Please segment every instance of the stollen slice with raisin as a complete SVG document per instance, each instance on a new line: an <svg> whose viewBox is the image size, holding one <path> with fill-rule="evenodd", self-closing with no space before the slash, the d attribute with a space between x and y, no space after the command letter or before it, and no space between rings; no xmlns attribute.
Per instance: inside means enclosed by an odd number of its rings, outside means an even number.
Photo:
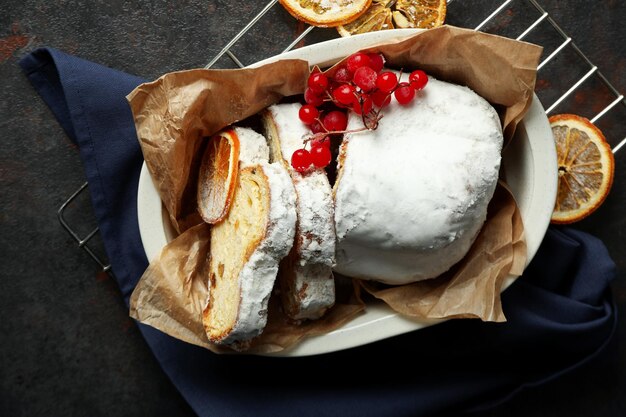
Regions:
<svg viewBox="0 0 626 417"><path fill-rule="evenodd" d="M209 297L202 317L205 330L210 342L229 346L237 350L245 350L253 338L261 334L267 323L268 303L277 275L280 261L288 254L293 244L296 221L296 198L294 186L286 169L280 164L264 163L243 168L239 173L233 200L227 216L222 222L212 226L210 234Z"/></svg>

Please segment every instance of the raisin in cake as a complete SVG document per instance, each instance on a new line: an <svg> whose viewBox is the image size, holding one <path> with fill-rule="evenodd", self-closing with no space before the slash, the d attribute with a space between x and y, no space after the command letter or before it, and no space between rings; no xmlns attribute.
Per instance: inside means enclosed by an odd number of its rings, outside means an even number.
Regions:
<svg viewBox="0 0 626 417"><path fill-rule="evenodd" d="M336 272L352 277L375 280L391 284L402 284L435 277L446 271L465 256L485 221L489 202L493 195L498 180L503 139L500 121L496 112L488 102L468 88L431 78L426 88L408 105L402 107L394 100L384 111L377 130L346 134L339 155L339 176L334 188L335 225L337 235ZM361 117L350 114L348 130L362 127Z"/></svg>

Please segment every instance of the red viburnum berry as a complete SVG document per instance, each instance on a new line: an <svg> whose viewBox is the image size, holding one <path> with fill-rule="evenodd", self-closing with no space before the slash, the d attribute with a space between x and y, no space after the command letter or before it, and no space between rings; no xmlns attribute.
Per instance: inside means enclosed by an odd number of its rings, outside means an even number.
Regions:
<svg viewBox="0 0 626 417"><path fill-rule="evenodd" d="M310 141L311 146L312 150L315 146L322 146L326 147L330 149L331 142L329 137L327 136L324 136L320 137L316 137Z"/></svg>
<svg viewBox="0 0 626 417"><path fill-rule="evenodd" d="M304 93L304 98L306 102L307 103L312 105L316 107L321 106L323 103L323 96L319 95L314 92L309 88L307 88Z"/></svg>
<svg viewBox="0 0 626 417"><path fill-rule="evenodd" d="M384 92L390 92L394 90L398 83L398 79L395 73L388 71L379 74L376 81L376 85L378 89Z"/></svg>
<svg viewBox="0 0 626 417"><path fill-rule="evenodd" d="M368 114L373 108L373 101L371 97L367 94L362 94L360 98L355 100L353 104L353 111L359 115Z"/></svg>
<svg viewBox="0 0 626 417"><path fill-rule="evenodd" d="M327 166L330 162L332 158L332 155L329 147L319 145L311 147L310 155L312 163L318 168L323 168Z"/></svg>
<svg viewBox="0 0 626 417"><path fill-rule="evenodd" d="M337 82L342 83L349 83L352 79L352 73L348 70L346 66L340 66L335 72L333 79Z"/></svg>
<svg viewBox="0 0 626 417"><path fill-rule="evenodd" d="M333 98L339 103L345 105L350 105L354 102L355 98L355 88L351 85L347 84L343 84L333 90Z"/></svg>
<svg viewBox="0 0 626 417"><path fill-rule="evenodd" d="M341 131L346 130L347 126L347 117L345 113L341 111L337 110L333 110L326 114L323 118L323 124L327 131Z"/></svg>
<svg viewBox="0 0 626 417"><path fill-rule="evenodd" d="M409 76L409 82L412 88L417 91L421 90L425 87L428 82L428 75L424 71L420 70L414 70Z"/></svg>
<svg viewBox="0 0 626 417"><path fill-rule="evenodd" d="M319 110L314 106L310 104L305 104L300 108L299 113L299 119L305 124L309 125L313 123L319 116Z"/></svg>
<svg viewBox="0 0 626 417"><path fill-rule="evenodd" d="M294 169L299 172L305 172L310 166L313 162L310 152L305 149L297 149L292 155L291 160L291 164Z"/></svg>
<svg viewBox="0 0 626 417"><path fill-rule="evenodd" d="M346 62L347 69L353 74L357 69L361 67L370 65L370 59L367 54L363 53L356 53L349 56Z"/></svg>
<svg viewBox="0 0 626 417"><path fill-rule="evenodd" d="M377 72L373 69L369 67L359 67L355 72L353 78L354 83L364 92L368 92L372 90L376 87L376 83L378 76Z"/></svg>
<svg viewBox="0 0 626 417"><path fill-rule="evenodd" d="M326 131L323 125L319 120L315 120L309 127L310 127L310 129L314 134Z"/></svg>
<svg viewBox="0 0 626 417"><path fill-rule="evenodd" d="M371 53L367 55L370 59L370 67L377 72L377 73L381 71L384 65L384 58L382 54L378 53Z"/></svg>
<svg viewBox="0 0 626 417"><path fill-rule="evenodd" d="M391 101L391 93L380 90L375 90L371 95L372 100L375 106L379 107L380 108L387 106Z"/></svg>
<svg viewBox="0 0 626 417"><path fill-rule="evenodd" d="M394 95L399 104L406 105L412 101L415 96L415 91L408 82L401 82L398 86L398 88L394 91Z"/></svg>
<svg viewBox="0 0 626 417"><path fill-rule="evenodd" d="M329 81L326 75L320 72L315 72L310 75L307 82L308 87L315 93L319 95L325 92L329 85Z"/></svg>

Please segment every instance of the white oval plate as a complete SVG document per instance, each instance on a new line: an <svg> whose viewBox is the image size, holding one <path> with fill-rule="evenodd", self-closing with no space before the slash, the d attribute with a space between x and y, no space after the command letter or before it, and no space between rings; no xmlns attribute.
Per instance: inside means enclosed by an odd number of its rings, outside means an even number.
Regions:
<svg viewBox="0 0 626 417"><path fill-rule="evenodd" d="M528 251L527 264L534 257L548 227L556 196L557 186L556 152L549 123L543 107L535 95L527 114L518 127L515 139L503 154L502 168L503 174L515 197L521 212L524 225ZM279 356L302 356L326 353L362 345L419 329L438 323L443 320L427 320L417 321L400 316L385 305L381 303L369 305L365 313L338 329L324 335L307 338L292 348L272 355ZM298 49L255 63L253 67L284 59L302 59L321 67L330 66L342 58L360 49L405 38L418 33L419 29L400 29L368 33L361 35L327 41ZM144 162L141 172L138 189L138 221L144 249L149 260L158 255L163 247L175 236L150 175ZM503 286L507 288L515 279L510 276Z"/></svg>

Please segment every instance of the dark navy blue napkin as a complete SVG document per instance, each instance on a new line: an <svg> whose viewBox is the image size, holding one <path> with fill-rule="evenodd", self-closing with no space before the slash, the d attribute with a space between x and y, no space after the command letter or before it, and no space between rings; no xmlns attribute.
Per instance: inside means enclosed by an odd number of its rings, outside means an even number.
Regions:
<svg viewBox="0 0 626 417"><path fill-rule="evenodd" d="M615 267L602 243L590 235L568 228L550 228L538 253L526 272L503 295L503 307L508 320L504 323L485 323L475 320L454 320L415 332L353 349L313 357L279 358L214 354L206 350L178 341L152 328L139 324L146 341L165 372L199 416L227 415L232 416L416 416L476 410L504 401L524 387L542 384L591 360L608 344L615 329L616 317L609 284L615 274ZM131 292L147 265L138 230L136 210L136 193L142 158L126 96L142 79L47 48L37 50L21 59L20 65L34 87L49 106L71 139L77 143L84 164L94 208L113 271L127 303Z"/></svg>

